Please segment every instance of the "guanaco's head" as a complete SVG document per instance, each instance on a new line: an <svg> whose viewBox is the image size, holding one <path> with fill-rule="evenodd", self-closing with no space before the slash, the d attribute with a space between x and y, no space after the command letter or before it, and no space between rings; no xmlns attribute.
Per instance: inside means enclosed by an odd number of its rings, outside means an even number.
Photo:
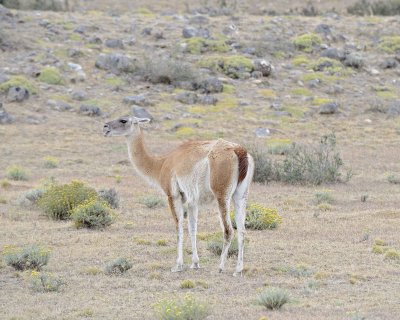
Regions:
<svg viewBox="0 0 400 320"><path fill-rule="evenodd" d="M150 119L146 118L141 118L124 116L112 121L106 123L103 128L103 132L104 136L129 136L137 134L141 131L139 125L150 122Z"/></svg>

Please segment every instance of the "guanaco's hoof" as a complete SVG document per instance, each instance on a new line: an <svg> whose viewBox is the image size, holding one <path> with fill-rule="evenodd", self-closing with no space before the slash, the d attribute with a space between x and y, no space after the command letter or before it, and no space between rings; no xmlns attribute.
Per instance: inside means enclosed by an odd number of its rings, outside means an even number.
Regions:
<svg viewBox="0 0 400 320"><path fill-rule="evenodd" d="M199 264L200 263L191 263L193 264L189 267L192 269L200 269L201 268Z"/></svg>
<svg viewBox="0 0 400 320"><path fill-rule="evenodd" d="M184 269L183 265L177 265L171 269L171 272L175 273L178 272L182 272Z"/></svg>
<svg viewBox="0 0 400 320"><path fill-rule="evenodd" d="M242 277L243 276L243 272L241 271L239 272L234 272L233 275L235 277Z"/></svg>

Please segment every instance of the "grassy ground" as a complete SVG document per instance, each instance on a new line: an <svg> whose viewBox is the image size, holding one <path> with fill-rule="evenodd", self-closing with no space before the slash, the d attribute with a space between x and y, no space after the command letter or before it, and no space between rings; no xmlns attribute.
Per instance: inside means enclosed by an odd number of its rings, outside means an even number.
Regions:
<svg viewBox="0 0 400 320"><path fill-rule="evenodd" d="M73 46L85 54L73 61L82 65L87 75L87 82L52 86L30 78L38 87L38 95L21 104L7 102L6 109L16 117L16 124L0 125L0 180L6 179L6 167L16 164L28 169L29 179L25 181L9 181L10 186L0 185L0 251L7 245L21 246L37 243L51 249L50 263L43 269L63 278L65 284L59 292L35 293L29 287L29 275L0 263L0 319L154 319L153 304L166 297L180 297L189 292L209 305L211 313L207 319L295 319L393 319L399 314L399 263L372 252L375 239L382 239L392 248L400 251L400 210L399 185L388 183L387 175L400 172L399 156L400 128L399 118L387 118L385 114L366 111L377 98L387 103L399 99L398 70L380 70L376 77L365 70L325 77L322 86L309 89L304 86L304 75L312 73L308 64L292 65L293 58L304 56L314 62L318 55L266 46L266 55L276 68L275 76L261 80L234 80L221 76L235 91L217 95L221 102L217 113L179 104L174 98L175 92L170 87L119 77L125 82L117 92L104 78L107 73L94 68L95 57L101 52L118 52L114 49L93 47L71 30L80 24L100 26L97 32L103 39L115 37L136 38L135 46L126 48L125 52L140 59L149 50L170 51L181 38L182 23L167 16L130 14L113 17L101 12L79 13L39 13L20 12L21 24L8 32L20 32L22 40L15 50L1 53L7 67L14 66L21 70L33 61L36 66L46 66L50 54L63 62L72 60L65 53ZM284 221L277 230L247 231L248 243L245 250L245 276L233 279L235 260L230 257L225 274L217 273L219 259L206 250L206 240L199 240L200 271L169 272L176 259L175 226L166 207L149 209L138 201L142 195L159 194L135 174L129 164L123 138L105 139L101 134L103 121L129 112L130 108L122 103L123 96L144 93L154 103L147 108L157 120L146 131L149 148L155 152L165 152L182 141L170 128L177 123L197 123L192 139L221 136L232 141L253 142L256 127L273 128L273 138L304 142L317 141L321 135L334 131L346 167L353 169L354 176L348 183L324 186L293 186L276 183L266 185L252 184L250 200L278 210ZM61 183L79 179L96 188L115 187L122 198L116 223L104 231L76 230L70 222L49 221L37 208L20 206L17 200L24 192L41 184L52 176ZM368 45L364 53L369 64L376 67L381 59L392 55L381 52L373 38L395 33L399 26L398 18L342 17L340 21L329 18L309 18L290 16L276 18L247 15L239 21L240 41L259 44L267 32L281 34L281 43L289 43L295 35L313 31L319 23L328 22L337 34L345 34L356 45ZM72 112L59 112L48 108L47 99L70 99L70 89L84 89L90 99L105 111L105 117L95 119ZM257 293L267 285L287 289L292 301L278 311L268 311L256 304ZM303 112L316 109L315 97L340 101L341 111L338 115L303 117ZM203 234L219 231L216 206L201 209L198 231ZM122 276L110 276L103 273L107 261L126 256L134 265ZM330 207L317 207L314 194L327 188L334 199ZM278 98L293 117L276 117L268 106ZM157 41L139 34L147 25L164 32L166 39ZM212 31L217 34L232 21L228 17L210 18ZM37 23L47 18L61 31L53 35ZM185 278L205 284L191 289L181 289L180 284ZM60 159L57 168L48 169L44 165L46 155ZM344 87L344 92L335 96L326 92L333 83ZM376 86L387 86L392 95L379 98ZM310 90L312 98L292 93L300 88ZM185 264L190 262L190 240L186 239ZM195 64L200 56L187 54L184 59ZM132 34L124 31L135 19L136 27ZM160 120L168 112L173 120ZM166 240L166 246L157 245L157 240ZM81 103L70 100L76 109ZM33 118L38 124L28 123Z"/></svg>

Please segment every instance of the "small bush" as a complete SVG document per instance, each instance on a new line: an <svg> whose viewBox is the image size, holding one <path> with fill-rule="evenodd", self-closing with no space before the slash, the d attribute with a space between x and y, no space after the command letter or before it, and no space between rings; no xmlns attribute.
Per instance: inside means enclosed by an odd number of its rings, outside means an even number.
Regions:
<svg viewBox="0 0 400 320"><path fill-rule="evenodd" d="M217 256L220 256L222 252L223 244L224 242L222 233L217 233L211 236L210 236L208 240L207 241L207 249L211 252ZM234 256L238 256L238 251L237 236L235 235L232 240L231 244L228 250L228 257Z"/></svg>
<svg viewBox="0 0 400 320"><path fill-rule="evenodd" d="M11 184L8 180L4 179L2 181L1 179L0 186L5 189L6 189L10 187L11 185Z"/></svg>
<svg viewBox="0 0 400 320"><path fill-rule="evenodd" d="M26 180L28 179L28 175L24 168L15 165L7 168L7 170L6 174L8 179L18 181Z"/></svg>
<svg viewBox="0 0 400 320"><path fill-rule="evenodd" d="M52 185L44 194L38 203L39 205L50 218L57 220L69 219L73 209L86 201L97 198L97 194L95 190L78 181L72 181L71 183L62 185Z"/></svg>
<svg viewBox="0 0 400 320"><path fill-rule="evenodd" d="M235 79L239 78L243 72L250 72L254 71L254 65L251 59L238 55L234 55L232 56L217 56L205 58L199 61L199 66L203 68L207 68L215 72L222 72L228 76Z"/></svg>
<svg viewBox="0 0 400 320"><path fill-rule="evenodd" d="M394 261L400 260L400 256L399 252L394 249L390 249L386 251L385 255L385 259L388 260L396 260Z"/></svg>
<svg viewBox="0 0 400 320"><path fill-rule="evenodd" d="M53 67L47 67L43 69L42 69L38 78L40 81L48 84L55 85L59 85L63 83L63 80L61 76L60 72L57 68Z"/></svg>
<svg viewBox="0 0 400 320"><path fill-rule="evenodd" d="M45 168L54 168L58 167L59 163L59 159L49 156L47 156L43 158L44 162L43 164Z"/></svg>
<svg viewBox="0 0 400 320"><path fill-rule="evenodd" d="M347 8L347 12L350 14L362 16L368 15L372 15L391 16L400 14L400 0L384 0L376 1L372 2L367 0L360 0L355 3Z"/></svg>
<svg viewBox="0 0 400 320"><path fill-rule="evenodd" d="M4 254L4 259L7 265L11 266L15 269L20 271L28 269L39 270L48 263L50 255L49 250L44 249L36 245L32 245L22 248L16 248L12 247L5 249Z"/></svg>
<svg viewBox="0 0 400 320"><path fill-rule="evenodd" d="M163 239L158 239L160 240L157 240L156 244L159 246L167 246L168 242L167 244L167 240Z"/></svg>
<svg viewBox="0 0 400 320"><path fill-rule="evenodd" d="M399 175L391 174L387 177L388 182L394 184L400 184L400 177Z"/></svg>
<svg viewBox="0 0 400 320"><path fill-rule="evenodd" d="M59 278L50 273L44 272L32 271L30 277L30 285L31 289L37 292L58 292L61 286L62 284L63 286L63 281Z"/></svg>
<svg viewBox="0 0 400 320"><path fill-rule="evenodd" d="M30 205L36 205L43 195L45 191L42 189L30 189L21 196L18 200L18 202L19 204L24 206L25 205L29 206Z"/></svg>
<svg viewBox="0 0 400 320"><path fill-rule="evenodd" d="M159 83L170 84L174 84L179 82L188 81L193 81L199 78L198 72L194 70L190 64L171 58L167 58L154 57L150 58L144 58L142 63L137 66L137 73L142 76L145 80L155 84Z"/></svg>
<svg viewBox="0 0 400 320"><path fill-rule="evenodd" d="M271 181L275 179L274 166L273 162L269 157L267 150L263 148L258 144L254 144L247 147L249 153L253 156L255 165L253 180L260 183L266 183Z"/></svg>
<svg viewBox="0 0 400 320"><path fill-rule="evenodd" d="M107 205L107 204L97 199L92 199L74 208L71 214L71 217L74 223L77 228L104 228L112 224L114 220L111 210Z"/></svg>
<svg viewBox="0 0 400 320"><path fill-rule="evenodd" d="M154 306L155 312L158 319L163 320L201 320L206 318L209 314L208 307L207 309L206 305L195 300L193 296L188 294L181 300L166 299L161 301Z"/></svg>
<svg viewBox="0 0 400 320"><path fill-rule="evenodd" d="M119 200L120 202L119 196L117 192L114 188L109 188L111 189L103 189L99 190L98 194L99 198L107 202L110 207L110 208L115 209L119 207Z"/></svg>
<svg viewBox="0 0 400 320"><path fill-rule="evenodd" d="M106 265L105 269L105 273L111 275L120 275L128 270L132 268L132 263L130 262L125 258L117 258L116 260L112 261Z"/></svg>
<svg viewBox="0 0 400 320"><path fill-rule="evenodd" d="M296 48L305 52L310 53L313 51L313 47L318 46L320 45L322 41L318 35L314 33L307 33L309 34L304 34L293 39L293 44L294 44Z"/></svg>
<svg viewBox="0 0 400 320"><path fill-rule="evenodd" d="M317 205L322 203L326 203L330 204L333 202L333 198L330 191L328 190L321 190L323 191L316 192L315 195L315 200Z"/></svg>
<svg viewBox="0 0 400 320"><path fill-rule="evenodd" d="M138 202L143 205L144 205L148 208L153 209L153 208L162 207L165 205L163 200L159 197L154 195L146 195L148 196L143 196L138 199Z"/></svg>
<svg viewBox="0 0 400 320"><path fill-rule="evenodd" d="M381 39L379 47L381 50L387 53L393 53L400 52L400 36L386 36Z"/></svg>
<svg viewBox="0 0 400 320"><path fill-rule="evenodd" d="M255 203L251 203L247 208L247 212L245 222L245 227L249 229L257 230L272 229L276 228L282 221L282 218L278 215L277 210L265 207L260 204ZM235 229L237 228L236 223L234 219L234 214L232 211L231 216L232 224Z"/></svg>
<svg viewBox="0 0 400 320"><path fill-rule="evenodd" d="M259 305L265 306L267 309L274 310L280 309L283 305L290 301L290 299L288 295L284 290L277 288L268 288L263 291L262 291L258 297L257 301Z"/></svg>
<svg viewBox="0 0 400 320"><path fill-rule="evenodd" d="M188 280L183 280L180 284L180 288L183 289L190 289L195 288L195 284L192 280L186 279Z"/></svg>
<svg viewBox="0 0 400 320"><path fill-rule="evenodd" d="M0 93L6 93L12 87L21 87L26 88L29 92L31 94L37 94L38 90L36 86L31 83L28 79L23 76L13 76L7 81L1 84L0 85Z"/></svg>

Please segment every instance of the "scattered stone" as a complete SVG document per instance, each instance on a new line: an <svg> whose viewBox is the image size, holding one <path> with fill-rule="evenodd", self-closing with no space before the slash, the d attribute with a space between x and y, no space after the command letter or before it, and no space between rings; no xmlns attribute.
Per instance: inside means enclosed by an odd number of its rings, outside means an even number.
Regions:
<svg viewBox="0 0 400 320"><path fill-rule="evenodd" d="M251 55L255 55L257 51L257 49L253 47L245 47L247 48L243 48L242 51L243 54Z"/></svg>
<svg viewBox="0 0 400 320"><path fill-rule="evenodd" d="M345 59L345 55L343 51L336 48L328 48L324 50L320 53L321 57L325 57L337 60L342 61Z"/></svg>
<svg viewBox="0 0 400 320"><path fill-rule="evenodd" d="M78 64L70 62L67 63L67 64L71 71L76 71L74 72L80 71L82 70L82 66Z"/></svg>
<svg viewBox="0 0 400 320"><path fill-rule="evenodd" d="M387 111L387 115L390 117L395 117L400 116L400 101L395 101L391 102Z"/></svg>
<svg viewBox="0 0 400 320"><path fill-rule="evenodd" d="M154 34L154 38L156 41L165 39L163 31L156 31Z"/></svg>
<svg viewBox="0 0 400 320"><path fill-rule="evenodd" d="M358 69L362 67L364 64L364 60L359 53L351 53L347 55L346 56L343 62L344 65L350 67Z"/></svg>
<svg viewBox="0 0 400 320"><path fill-rule="evenodd" d="M377 69L373 68L368 68L367 71L368 73L374 76L379 75L380 73Z"/></svg>
<svg viewBox="0 0 400 320"><path fill-rule="evenodd" d="M43 19L39 21L39 26L46 28L50 25L50 21L46 19Z"/></svg>
<svg viewBox="0 0 400 320"><path fill-rule="evenodd" d="M329 94L335 95L340 94L344 92L344 88L342 86L335 84L331 86L327 89L326 93L327 92Z"/></svg>
<svg viewBox="0 0 400 320"><path fill-rule="evenodd" d="M67 51L68 58L69 57L74 58L83 57L84 55L82 51L77 49L72 48L68 48Z"/></svg>
<svg viewBox="0 0 400 320"><path fill-rule="evenodd" d="M218 78L214 77L210 77L204 80L199 84L199 88L200 92L208 94L211 93L219 93L223 91L223 85L221 81Z"/></svg>
<svg viewBox="0 0 400 320"><path fill-rule="evenodd" d="M80 113L81 113L88 116L99 116L102 114L100 108L94 105L81 105L80 109Z"/></svg>
<svg viewBox="0 0 400 320"><path fill-rule="evenodd" d="M254 71L251 73L251 77L257 79L262 78L263 76L262 72L260 71Z"/></svg>
<svg viewBox="0 0 400 320"><path fill-rule="evenodd" d="M7 100L11 102L21 102L28 99L29 97L29 92L26 88L20 87L16 86L18 87L11 87L8 92L7 96Z"/></svg>
<svg viewBox="0 0 400 320"><path fill-rule="evenodd" d="M143 29L141 33L143 35L150 36L152 32L152 28L148 27L147 27Z"/></svg>
<svg viewBox="0 0 400 320"><path fill-rule="evenodd" d="M37 125L43 123L45 121L45 117L39 117L30 115L25 118L25 122L29 124L32 124Z"/></svg>
<svg viewBox="0 0 400 320"><path fill-rule="evenodd" d="M123 99L123 102L129 105L132 105L145 106L149 105L148 101L147 101L145 96L143 95L137 95L133 96L128 96Z"/></svg>
<svg viewBox="0 0 400 320"><path fill-rule="evenodd" d="M255 71L260 71L264 77L271 75L272 71L272 67L271 63L263 59L258 59L253 61Z"/></svg>
<svg viewBox="0 0 400 320"><path fill-rule="evenodd" d="M270 108L276 111L281 111L282 109L281 103L277 101L275 101L271 103Z"/></svg>
<svg viewBox="0 0 400 320"><path fill-rule="evenodd" d="M323 34L325 37L331 34L331 29L329 25L325 24L320 24L316 26L315 31L317 33Z"/></svg>
<svg viewBox="0 0 400 320"><path fill-rule="evenodd" d="M255 130L255 135L260 138L268 137L271 133L269 129L268 128L264 128L260 127Z"/></svg>
<svg viewBox="0 0 400 320"><path fill-rule="evenodd" d="M9 124L14 122L15 121L13 117L5 110L2 103L0 101L0 124Z"/></svg>
<svg viewBox="0 0 400 320"><path fill-rule="evenodd" d="M204 28L196 28L191 26L187 26L183 28L182 33L183 37L186 38L198 37L208 39L210 36L209 30Z"/></svg>
<svg viewBox="0 0 400 320"><path fill-rule="evenodd" d="M66 102L61 100L48 100L47 103L47 105L51 107L53 109L59 111L67 111L72 109L72 106Z"/></svg>
<svg viewBox="0 0 400 320"><path fill-rule="evenodd" d="M86 93L84 91L78 90L74 90L76 91L72 91L71 96L73 100L81 101L86 100L87 96L86 98Z"/></svg>
<svg viewBox="0 0 400 320"><path fill-rule="evenodd" d="M396 68L398 64L398 63L395 58L388 58L381 62L379 66L383 69L389 69Z"/></svg>
<svg viewBox="0 0 400 320"><path fill-rule="evenodd" d="M93 36L95 37L92 37L88 39L88 43L93 44L102 44L103 42L101 38L97 36Z"/></svg>
<svg viewBox="0 0 400 320"><path fill-rule="evenodd" d="M132 108L132 112L135 117L142 118L147 118L151 120L155 119L153 117L145 108L137 106L135 106Z"/></svg>
<svg viewBox="0 0 400 320"><path fill-rule="evenodd" d="M198 103L205 105L216 105L218 103L218 99L213 95L202 95L204 96L200 96L198 100Z"/></svg>
<svg viewBox="0 0 400 320"><path fill-rule="evenodd" d="M96 67L100 69L107 70L111 71L115 73L125 72L129 72L133 70L134 69L134 65L132 59L124 55L120 54L100 54L97 58L95 64Z"/></svg>
<svg viewBox="0 0 400 320"><path fill-rule="evenodd" d="M338 112L339 104L336 102L329 102L331 103L327 103L320 106L319 111L320 114L333 114L337 112Z"/></svg>
<svg viewBox="0 0 400 320"><path fill-rule="evenodd" d="M193 92L186 91L184 92L178 93L176 96L176 100L182 103L192 105L197 103L199 99L198 95L197 94Z"/></svg>
<svg viewBox="0 0 400 320"><path fill-rule="evenodd" d="M291 117L292 117L292 114L290 112L286 111L282 111L284 110L280 111L275 111L274 114L275 116L280 117L286 116Z"/></svg>
<svg viewBox="0 0 400 320"><path fill-rule="evenodd" d="M315 88L319 86L321 84L321 80L319 79L315 79L311 80L307 82L307 86L311 88Z"/></svg>
<svg viewBox="0 0 400 320"><path fill-rule="evenodd" d="M209 18L205 16L201 15L194 15L196 16L192 16L189 21L190 24L204 25L209 23Z"/></svg>
<svg viewBox="0 0 400 320"><path fill-rule="evenodd" d="M117 48L122 49L124 48L124 44L123 44L122 40L118 39L106 39L104 45L110 48Z"/></svg>
<svg viewBox="0 0 400 320"><path fill-rule="evenodd" d="M313 66L313 70L316 71L323 71L327 68L330 68L335 66L332 60L327 60L323 59ZM333 61L336 63L339 63L335 61Z"/></svg>

